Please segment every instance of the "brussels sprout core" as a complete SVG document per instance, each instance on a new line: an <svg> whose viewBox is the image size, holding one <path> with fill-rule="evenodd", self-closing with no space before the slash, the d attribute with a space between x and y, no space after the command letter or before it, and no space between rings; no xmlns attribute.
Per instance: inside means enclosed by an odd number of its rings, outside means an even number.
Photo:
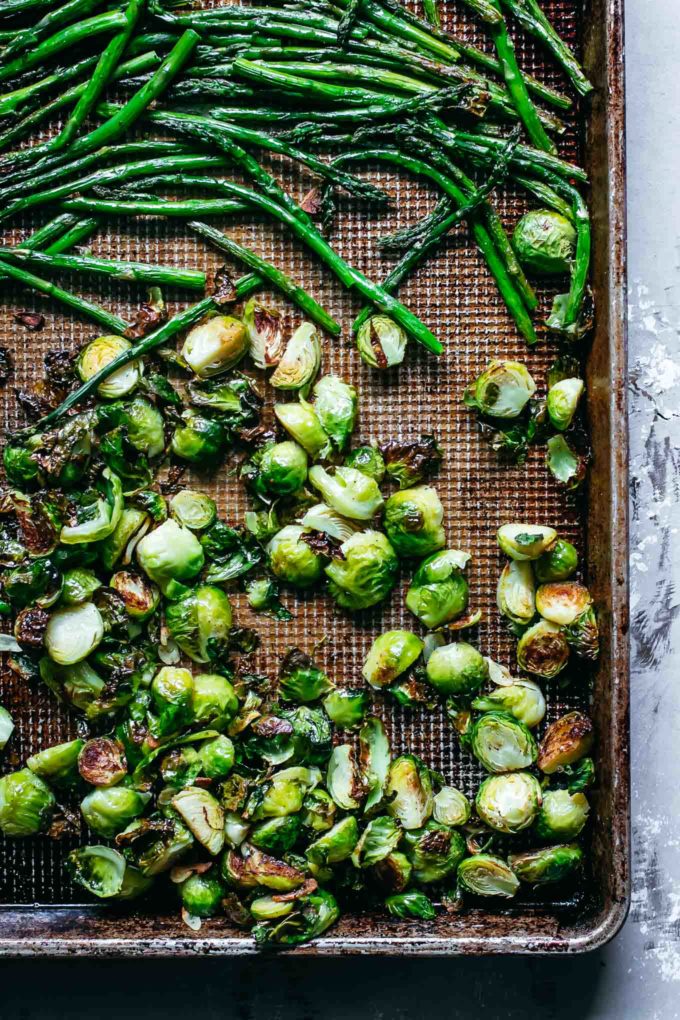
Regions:
<svg viewBox="0 0 680 1020"><path fill-rule="evenodd" d="M188 366L201 378L207 378L224 372L231 368L245 355L249 345L249 336L244 324L234 317L217 315L206 319L193 328L186 337L181 353Z"/></svg>
<svg viewBox="0 0 680 1020"><path fill-rule="evenodd" d="M206 529L215 522L217 515L216 503L208 496L195 490L183 489L174 495L170 502L170 511L181 527L185 527L195 531L200 531Z"/></svg>
<svg viewBox="0 0 680 1020"><path fill-rule="evenodd" d="M449 826L461 826L467 823L471 814L471 806L466 796L455 787L443 786L435 796L433 803L433 815L436 821Z"/></svg>
<svg viewBox="0 0 680 1020"><path fill-rule="evenodd" d="M551 274L566 273L570 271L575 256L576 246L576 230L567 218L552 210L533 210L523 216L518 223L513 234L513 246L522 264L527 268L541 274Z"/></svg>

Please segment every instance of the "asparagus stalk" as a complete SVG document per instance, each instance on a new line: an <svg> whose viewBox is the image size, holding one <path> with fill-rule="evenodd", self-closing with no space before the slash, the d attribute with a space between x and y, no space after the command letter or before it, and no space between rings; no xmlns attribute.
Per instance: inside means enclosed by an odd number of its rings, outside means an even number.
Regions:
<svg viewBox="0 0 680 1020"><path fill-rule="evenodd" d="M585 74L573 52L556 31L542 10L537 0L501 0L502 4L513 14L521 26L530 34L540 41L552 55L568 76L577 92L583 97L587 97L593 90L593 86Z"/></svg>
<svg viewBox="0 0 680 1020"><path fill-rule="evenodd" d="M79 220L59 238L45 248L45 252L50 255L57 255L69 250L76 246L91 236L95 231L99 224L98 218L88 217Z"/></svg>
<svg viewBox="0 0 680 1020"><path fill-rule="evenodd" d="M63 235L66 230L70 230L78 221L78 217L69 213L61 213L36 230L20 244L24 248L41 248L50 244Z"/></svg>
<svg viewBox="0 0 680 1020"><path fill-rule="evenodd" d="M437 2L437 0L423 0L423 6L426 19L430 24L436 27L441 27L441 19Z"/></svg>
<svg viewBox="0 0 680 1020"><path fill-rule="evenodd" d="M179 201L170 201L166 199L132 198L97 198L84 197L69 199L60 204L61 211L90 215L131 216L144 215L184 219L192 219L210 216L221 216L249 211L249 206L242 202L219 200L194 199Z"/></svg>
<svg viewBox="0 0 680 1020"><path fill-rule="evenodd" d="M0 96L0 116L16 114L22 106L36 100L42 93L71 80L82 76L96 64L97 57L88 57L67 68L62 68L45 77L13 90Z"/></svg>
<svg viewBox="0 0 680 1020"><path fill-rule="evenodd" d="M195 232L219 249L242 262L259 276L273 285L300 307L305 314L322 328L333 335L339 335L341 327L306 291L282 272L256 254L209 225L196 221L191 221L188 225Z"/></svg>
<svg viewBox="0 0 680 1020"><path fill-rule="evenodd" d="M80 17L89 14L93 9L101 4L102 0L70 0L62 6L49 11L33 26L23 29L16 34L13 39L5 48L2 54L3 60L7 60L12 56L22 52L37 44L54 29L73 22Z"/></svg>
<svg viewBox="0 0 680 1020"><path fill-rule="evenodd" d="M151 266L145 263L123 260L99 258L66 254L48 254L38 250L0 247L0 261L57 271L63 270L84 273L132 282L183 287L194 290L204 290L206 282L205 274L197 270L183 269L166 266Z"/></svg>

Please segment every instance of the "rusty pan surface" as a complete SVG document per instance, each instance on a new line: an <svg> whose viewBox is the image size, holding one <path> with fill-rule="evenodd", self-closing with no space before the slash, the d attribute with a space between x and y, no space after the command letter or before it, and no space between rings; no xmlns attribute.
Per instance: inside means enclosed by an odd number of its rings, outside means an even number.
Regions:
<svg viewBox="0 0 680 1020"><path fill-rule="evenodd" d="M483 263L462 230L402 288L404 299L445 342L447 350L441 360L414 350L396 378L378 378L361 365L350 341L349 326L359 307L310 258L268 223L223 224L310 289L344 326L343 337L326 348L323 367L351 380L359 388L361 408L356 440L384 439L435 430L445 449L445 464L436 485L444 502L449 545L474 552L470 575L472 603L485 611L476 640L485 653L509 665L515 650L495 607L495 586L502 562L494 539L497 525L516 518L551 524L580 548L600 615L603 648L593 684L548 691L548 722L570 708L589 706L597 728L598 785L594 792L587 890L578 900L524 899L507 907L440 916L433 923L403 922L383 916L346 914L327 936L293 952L314 955L368 954L417 955L580 952L602 945L618 931L626 916L629 894L627 495L623 38L623 0L573 0L547 0L544 7L560 32L579 49L597 92L585 120L575 118L559 148L563 156L582 159L590 172L594 256L592 281L597 305L596 334L586 363L587 409L594 453L586 496L565 496L550 479L539 447L522 468L500 465L460 400L465 385L496 355L524 360L540 385L556 351L551 341L528 351L513 327ZM193 935L182 923L171 895L158 904L119 910L83 902L64 874L63 860L70 847L45 841L0 841L0 955L230 955L256 952L250 939L217 918ZM296 619L284 625L257 619L264 641L257 668L273 671L279 654L293 642L307 648L326 635L320 661L339 682L360 683L360 664L373 637L382 630L410 624L398 592L388 606L350 622L323 597L288 603ZM15 386L25 386L42 375L42 356L51 346L77 344L97 331L30 295L3 293L0 308L0 341L15 352ZM394 196L393 211L376 219L354 204L343 207L331 240L348 261L378 280L388 271L375 246L376 236L424 214L435 198L422 184L375 167L372 172ZM461 750L442 712L408 712L381 702L374 708L384 719L396 751L411 749L471 795L482 777L480 767ZM144 219L110 224L92 242L95 253L214 269L219 260L179 225ZM18 767L31 752L75 734L75 721L43 690L26 688L10 675L0 681L0 701L11 710L18 727L4 769ZM227 467L208 487L229 520L240 520L245 506L242 489ZM520 62L552 85L566 85L530 39L517 37ZM143 292L115 283L98 298L124 316L137 306ZM33 335L15 324L11 313L21 307L44 311L45 330ZM310 180L277 160L271 164L294 194L303 195ZM510 228L524 208L523 200L509 192L501 195L500 210ZM444 3L447 24L475 38L469 19L458 15L459 5ZM18 419L12 398L4 402L2 427L10 431ZM17 242L34 224L26 219L6 239ZM248 610L236 598L238 614L245 624ZM543 314L553 295L541 292ZM182 300L183 294L167 294L169 303Z"/></svg>

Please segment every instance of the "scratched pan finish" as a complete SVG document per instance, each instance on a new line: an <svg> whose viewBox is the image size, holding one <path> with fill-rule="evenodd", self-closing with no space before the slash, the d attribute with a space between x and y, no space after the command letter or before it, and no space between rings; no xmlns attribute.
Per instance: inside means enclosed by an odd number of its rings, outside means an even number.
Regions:
<svg viewBox="0 0 680 1020"><path fill-rule="evenodd" d="M359 307L300 249L267 223L240 224L234 232L311 289L344 324L343 339L326 345L323 368L351 379L361 392L359 440L436 430L446 451L445 464L437 484L445 506L449 545L472 550L471 592L485 614L476 639L487 654L511 665L515 645L502 627L495 606L495 584L502 562L494 539L498 524L514 519L545 522L579 545L588 566L588 578L601 613L602 655L590 690L587 676L564 693L548 689L549 721L571 708L590 706L598 732L598 787L592 796L594 821L589 839L591 867L584 896L563 900L516 900L511 906L440 915L434 923L404 922L378 915L344 916L325 938L295 950L297 954L449 955L454 954L580 952L603 944L617 932L626 916L629 889L627 570L627 489L623 59L623 0L592 0L585 15L578 0L550 0L545 8L565 37L580 49L596 90L586 128L571 128L560 146L564 156L582 158L590 171L594 238L593 286L598 310L596 336L587 363L588 410L594 454L586 498L565 497L551 481L538 448L523 468L502 467L480 437L472 416L461 404L462 389L494 355L522 358L541 384L556 349L549 341L528 352L511 324L485 268L463 231L404 288L405 300L447 344L447 354L440 360L414 349L397 376L385 379L363 368L350 343L349 324ZM171 888L165 898L127 910L86 903L64 875L63 860L70 847L43 841L13 841L0 848L0 952L9 955L230 955L256 952L249 937L216 918L195 935L181 923ZM339 682L358 684L363 656L376 632L413 623L396 592L389 607L349 621L323 597L288 603L297 616L289 625L257 620L264 639L257 667L274 671L278 655L292 642L307 647L326 636L319 659ZM42 374L42 354L55 345L73 346L97 331L19 292L0 304L0 340L16 352L16 385L25 385ZM392 174L383 181L394 197L394 212L376 219L347 202L331 240L348 260L378 280L387 270L375 247L376 236L424 214L435 198L420 184ZM381 702L375 706L387 725L396 751L411 749L471 795L481 779L480 767L461 751L441 711L409 713ZM110 224L93 245L97 252L215 269L219 261L179 226L143 220ZM4 769L18 767L33 750L74 735L76 723L44 690L26 688L8 675L0 696L19 723ZM240 485L226 470L209 485L228 519L240 520L245 506ZM518 44L522 65L558 87L565 83L524 36ZM100 301L129 314L143 296L120 283L99 294ZM11 311L26 307L44 310L47 324L41 333L27 334L13 323ZM310 181L279 162L272 164L294 193L302 196ZM525 206L510 193L500 206L510 228ZM446 24L470 35L469 19L458 19L449 3ZM2 425L10 430L18 418L8 400ZM17 224L12 239L19 240L33 224ZM247 610L236 596L239 618L247 623ZM167 293L171 305L184 295ZM543 313L552 296L544 292Z"/></svg>

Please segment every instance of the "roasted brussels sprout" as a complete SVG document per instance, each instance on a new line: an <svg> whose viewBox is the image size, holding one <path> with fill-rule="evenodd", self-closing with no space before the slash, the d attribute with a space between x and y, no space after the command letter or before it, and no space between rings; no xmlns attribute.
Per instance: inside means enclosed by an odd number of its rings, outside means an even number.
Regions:
<svg viewBox="0 0 680 1020"><path fill-rule="evenodd" d="M106 467L102 472L95 488L87 490L80 495L77 502L72 504L73 512L68 524L62 526L59 538L62 543L68 545L85 544L102 541L114 532L120 520L123 509L123 492L120 478Z"/></svg>
<svg viewBox="0 0 680 1020"><path fill-rule="evenodd" d="M211 868L211 871L201 874L193 874L180 885L180 894L183 907L190 916L205 918L213 916L218 912L222 899L227 891Z"/></svg>
<svg viewBox="0 0 680 1020"><path fill-rule="evenodd" d="M568 844L531 850L509 856L508 863L521 881L533 885L542 885L560 882L572 875L580 868L583 858L583 852L577 844Z"/></svg>
<svg viewBox="0 0 680 1020"><path fill-rule="evenodd" d="M292 335L280 360L269 382L276 388L283 390L300 390L306 395L319 369L321 360L321 339L317 328L312 322L303 322Z"/></svg>
<svg viewBox="0 0 680 1020"><path fill-rule="evenodd" d="M359 838L358 825L354 816L349 815L334 825L315 841L308 846L305 852L306 859L317 868L338 863L350 857L355 849Z"/></svg>
<svg viewBox="0 0 680 1020"><path fill-rule="evenodd" d="M156 610L160 602L160 591L155 585L138 574L126 571L120 571L113 575L110 581L110 586L124 601L126 610L131 618L140 622L149 618Z"/></svg>
<svg viewBox="0 0 680 1020"><path fill-rule="evenodd" d="M265 493L275 496L293 495L303 487L307 478L308 459L305 450L295 442L291 440L270 445L264 450L260 459L257 479L258 487L263 489Z"/></svg>
<svg viewBox="0 0 680 1020"><path fill-rule="evenodd" d="M15 727L12 717L8 711L2 706L0 706L0 751L4 749L10 739Z"/></svg>
<svg viewBox="0 0 680 1020"><path fill-rule="evenodd" d="M249 345L249 336L243 322L231 316L216 315L206 319L191 329L185 340L181 351L182 357L191 370L201 378L207 378L223 373L236 365L247 352Z"/></svg>
<svg viewBox="0 0 680 1020"><path fill-rule="evenodd" d="M517 660L520 667L530 673L549 679L555 677L566 667L569 657L569 645L560 627L546 620L541 620L532 626L520 637L517 648Z"/></svg>
<svg viewBox="0 0 680 1020"><path fill-rule="evenodd" d="M120 834L116 837L116 844L126 847L126 852L143 875L150 877L166 872L180 860L194 844L194 840L190 832L176 819L149 817L135 820Z"/></svg>
<svg viewBox="0 0 680 1020"><path fill-rule="evenodd" d="M277 365L283 352L283 333L280 313L276 310L263 305L258 298L251 298L247 303L243 312L243 322L248 332L249 340L249 354L255 366L261 369L267 369Z"/></svg>
<svg viewBox="0 0 680 1020"><path fill-rule="evenodd" d="M131 561L133 554L142 538L149 529L150 523L148 515L141 510L134 507L124 506L116 527L111 534L106 537L99 548L103 566L111 571L121 558L127 566Z"/></svg>
<svg viewBox="0 0 680 1020"><path fill-rule="evenodd" d="M460 616L467 609L469 588L467 580L462 572L469 558L468 554L455 550L445 550L434 554L423 561L416 571L406 596L406 604L410 611L429 629L436 629Z"/></svg>
<svg viewBox="0 0 680 1020"><path fill-rule="evenodd" d="M84 742L80 740L71 742L75 747L68 745L61 745L65 749L69 749L67 757L74 757L74 762L67 767L70 772L76 763L79 774L86 782L98 787L106 787L115 785L123 780L127 774L127 770L122 747L117 741L107 737L97 737Z"/></svg>
<svg viewBox="0 0 680 1020"><path fill-rule="evenodd" d="M342 688L333 690L322 700L325 711L335 726L341 729L350 729L362 724L369 704L369 694L364 690Z"/></svg>
<svg viewBox="0 0 680 1020"><path fill-rule="evenodd" d="M286 621L293 618L293 614L282 605L279 596L279 586L276 580L270 576L261 578L254 578L248 581L245 586L245 592L249 606L256 612L266 615L278 620Z"/></svg>
<svg viewBox="0 0 680 1020"><path fill-rule="evenodd" d="M390 746L382 721L376 717L369 717L361 728L360 735L360 760L364 778L368 790L364 808L365 812L369 812L382 802L388 778L390 766Z"/></svg>
<svg viewBox="0 0 680 1020"><path fill-rule="evenodd" d="M399 556L408 557L426 556L443 547L446 540L442 525L443 515L443 508L435 489L430 486L421 485L393 493L386 502L384 514L384 527L391 544Z"/></svg>
<svg viewBox="0 0 680 1020"><path fill-rule="evenodd" d="M107 788L99 788L94 790L85 797L81 803L81 812L88 827L104 838L111 839L124 830L130 822L142 815L150 798L150 794L140 792L129 787L115 786Z"/></svg>
<svg viewBox="0 0 680 1020"><path fill-rule="evenodd" d="M194 718L196 722L206 726L213 726L218 729L223 729L237 713L239 705L233 686L229 680L218 674L199 674L194 676L191 686L192 709Z"/></svg>
<svg viewBox="0 0 680 1020"><path fill-rule="evenodd" d="M448 826L461 826L467 823L471 814L471 806L466 796L456 788L444 785L435 796L433 803L433 816L436 821Z"/></svg>
<svg viewBox="0 0 680 1020"><path fill-rule="evenodd" d="M360 471L380 484L385 474L385 464L384 459L380 451L377 447L369 445L359 447L348 454L345 458L345 466Z"/></svg>
<svg viewBox="0 0 680 1020"><path fill-rule="evenodd" d="M555 211L548 209L530 211L524 215L516 225L512 241L516 253L522 264L528 269L540 274L560 274L570 272L576 251L576 231L573 225L566 217Z"/></svg>
<svg viewBox="0 0 680 1020"><path fill-rule="evenodd" d="M407 856L399 851L394 851L374 865L372 869L372 875L384 890L393 894L404 892L409 884L412 872L412 866Z"/></svg>
<svg viewBox="0 0 680 1020"><path fill-rule="evenodd" d="M536 592L536 609L543 618L561 626L572 624L593 602L587 587L573 581L551 582L541 585Z"/></svg>
<svg viewBox="0 0 680 1020"><path fill-rule="evenodd" d="M470 737L472 751L484 767L491 773L502 773L516 771L530 767L536 761L538 750L536 743L528 728L521 722L512 716L501 712L491 711L481 716L473 726Z"/></svg>
<svg viewBox="0 0 680 1020"><path fill-rule="evenodd" d="M328 761L326 784L329 793L337 805L344 810L351 811L358 809L366 793L365 786L356 761L353 748L346 744L334 747Z"/></svg>
<svg viewBox="0 0 680 1020"><path fill-rule="evenodd" d="M101 586L101 582L92 571L85 568L75 568L65 572L63 579L63 584L61 592L61 598L64 605L73 606L90 600L92 596Z"/></svg>
<svg viewBox="0 0 680 1020"><path fill-rule="evenodd" d="M479 711L501 711L512 715L526 726L532 728L538 725L545 716L546 704L542 691L536 683L530 680L509 678L509 682L505 682L487 694L481 694L471 702L471 707Z"/></svg>
<svg viewBox="0 0 680 1020"><path fill-rule="evenodd" d="M281 855L292 849L299 838L302 826L300 815L289 815L267 820L254 827L248 836L249 843L259 849L269 853Z"/></svg>
<svg viewBox="0 0 680 1020"><path fill-rule="evenodd" d="M471 894L484 897L497 897L510 899L515 896L519 888L519 880L507 863L500 858L486 854L477 854L462 861L458 868L457 876L459 885L462 890Z"/></svg>
<svg viewBox="0 0 680 1020"><path fill-rule="evenodd" d="M104 636L104 622L101 614L93 603L87 602L57 610L50 616L44 636L44 644L51 659L61 665L72 665L85 659L97 648Z"/></svg>
<svg viewBox="0 0 680 1020"><path fill-rule="evenodd" d="M527 561L510 560L503 569L499 578L497 589L497 604L501 613L514 623L525 625L531 622L536 612L535 585L533 572L531 563Z"/></svg>
<svg viewBox="0 0 680 1020"><path fill-rule="evenodd" d="M171 637L177 644L194 662L207 663L224 656L232 623L232 612L229 598L222 589L208 585L200 585L166 607L166 624Z"/></svg>
<svg viewBox="0 0 680 1020"><path fill-rule="evenodd" d="M173 520L168 520L146 535L137 545L137 559L142 569L160 588L167 597L175 597L185 591L184 585L180 583L195 577L203 567L205 557L202 545L191 530L181 527Z"/></svg>
<svg viewBox="0 0 680 1020"><path fill-rule="evenodd" d="M55 603L62 593L63 587L63 577L51 559L42 557L22 564L6 572L2 580L2 594L10 603L13 609L20 610L33 605L46 608Z"/></svg>
<svg viewBox="0 0 680 1020"><path fill-rule="evenodd" d="M48 785L28 767L0 777L0 830L7 837L25 837L35 835L48 827L55 809L55 799Z"/></svg>
<svg viewBox="0 0 680 1020"><path fill-rule="evenodd" d="M332 827L337 810L337 806L329 794L321 788L313 790L306 795L303 802L302 825L308 830L313 833L327 830Z"/></svg>
<svg viewBox="0 0 680 1020"><path fill-rule="evenodd" d="M373 315L363 323L358 332L356 341L359 353L363 361L371 367L383 370L388 369L401 363L404 358L408 341L408 337L402 328L393 320L385 315Z"/></svg>
<svg viewBox="0 0 680 1020"><path fill-rule="evenodd" d="M429 769L415 755L403 755L396 758L390 765L386 789L387 811L389 815L397 819L405 830L420 829L432 814L434 801Z"/></svg>
<svg viewBox="0 0 680 1020"><path fill-rule="evenodd" d="M482 374L466 389L464 399L467 406L477 408L481 414L495 418L510 419L518 417L536 391L536 384L525 366L521 362L493 360Z"/></svg>
<svg viewBox="0 0 680 1020"><path fill-rule="evenodd" d="M130 349L131 345L130 341L120 336L108 335L93 340L82 349L76 361L76 369L82 381L86 382L117 357ZM131 393L138 385L143 372L143 362L135 360L117 370L98 386L97 392L100 397L108 399L117 399Z"/></svg>
<svg viewBox="0 0 680 1020"><path fill-rule="evenodd" d="M269 895L257 897L251 901L249 909L252 916L256 921L265 922L279 919L287 916L292 913L294 906L294 901L287 900L283 902L280 896Z"/></svg>
<svg viewBox="0 0 680 1020"><path fill-rule="evenodd" d="M536 580L541 584L567 580L576 570L578 566L578 553L572 544L559 538L552 547L538 558L533 564Z"/></svg>
<svg viewBox="0 0 680 1020"><path fill-rule="evenodd" d="M198 752L198 758L201 764L201 773L210 779L217 779L226 777L233 767L235 759L235 752L234 745L230 738L221 734L202 744Z"/></svg>
<svg viewBox="0 0 680 1020"><path fill-rule="evenodd" d="M324 569L330 581L329 591L339 606L352 611L366 609L384 600L395 586L398 572L398 560L392 545L382 533L372 530L357 532L342 544L339 557L334 559Z"/></svg>
<svg viewBox="0 0 680 1020"><path fill-rule="evenodd" d="M277 923L261 923L255 926L253 933L257 945L279 944L284 945L294 945L306 942L322 934L338 919L340 912L336 901L330 892L320 888L295 900L293 911Z"/></svg>
<svg viewBox="0 0 680 1020"><path fill-rule="evenodd" d="M573 622L563 627L563 634L568 644L578 656L590 661L595 661L599 653L599 631L597 618L592 604L586 608Z"/></svg>
<svg viewBox="0 0 680 1020"><path fill-rule="evenodd" d="M372 687L379 689L388 686L413 665L423 651L423 643L421 639L408 631L398 630L386 632L374 640L362 669L362 675Z"/></svg>
<svg viewBox="0 0 680 1020"><path fill-rule="evenodd" d="M511 834L519 832L533 824L537 817L542 804L542 792L538 780L531 774L524 772L514 772L498 775L492 775L482 783L478 790L475 803L478 815L489 827L500 832Z"/></svg>
<svg viewBox="0 0 680 1020"><path fill-rule="evenodd" d="M565 842L574 839L582 830L586 823L590 809L587 799L582 792L571 793L566 788L544 791L542 804L536 820L535 831L539 839L547 841L555 840Z"/></svg>
<svg viewBox="0 0 680 1020"><path fill-rule="evenodd" d="M183 412L183 424L177 427L172 436L171 447L173 454L181 459L202 467L212 467L224 452L227 436L222 422L215 418L210 418L191 410Z"/></svg>
<svg viewBox="0 0 680 1020"><path fill-rule="evenodd" d="M436 911L431 901L426 894L418 890L411 890L390 896L385 901L386 908L391 915L404 919L413 918L423 920L433 920L436 916Z"/></svg>
<svg viewBox="0 0 680 1020"><path fill-rule="evenodd" d="M267 781L254 790L246 806L245 817L256 821L295 814L301 810L306 796L318 783L321 777L318 770L299 767L292 767L277 772Z"/></svg>
<svg viewBox="0 0 680 1020"><path fill-rule="evenodd" d="M581 712L569 712L547 727L540 743L537 763L539 769L547 775L551 775L568 765L572 765L588 754L592 745L592 724L586 715Z"/></svg>
<svg viewBox="0 0 680 1020"><path fill-rule="evenodd" d="M330 438L335 448L341 453L346 449L355 426L357 410L357 396L355 388L335 376L323 376L314 387L314 408L323 428Z"/></svg>
<svg viewBox="0 0 680 1020"><path fill-rule="evenodd" d="M188 528L193 531L202 531L214 524L217 517L216 503L208 496L203 493L189 489L183 489L174 495L170 502L170 508L172 515L181 527Z"/></svg>
<svg viewBox="0 0 680 1020"><path fill-rule="evenodd" d="M357 470L341 466L336 468L332 474L319 465L314 465L309 472L309 480L312 486L320 492L326 503L344 517L356 520L370 520L383 505L383 499L377 484L372 478Z"/></svg>
<svg viewBox="0 0 680 1020"><path fill-rule="evenodd" d="M275 416L285 430L309 455L314 460L328 456L331 448L330 439L326 433L312 405L301 399L298 403L277 404L274 408Z"/></svg>
<svg viewBox="0 0 680 1020"><path fill-rule="evenodd" d="M587 465L587 458L578 453L567 441L563 435L559 434L550 438L547 443L546 463L553 477L568 490L575 490L580 486L586 477Z"/></svg>
<svg viewBox="0 0 680 1020"><path fill-rule="evenodd" d="M387 816L381 816L371 820L362 834L356 845L352 855L352 862L356 868L365 868L373 866L386 858L397 848L402 836L402 830L395 820Z"/></svg>
<svg viewBox="0 0 680 1020"><path fill-rule="evenodd" d="M560 431L565 431L571 425L584 389L583 379L575 378L567 378L559 381L549 388L546 403L547 412L554 427Z"/></svg>
<svg viewBox="0 0 680 1020"><path fill-rule="evenodd" d="M303 589L311 587L319 580L323 572L323 561L303 539L306 530L300 525L287 525L275 534L267 546L267 551L270 568L277 578L297 588Z"/></svg>
<svg viewBox="0 0 680 1020"><path fill-rule="evenodd" d="M224 811L220 804L207 790L197 787L190 787L180 791L170 802L197 841L213 856L217 855L223 848L225 840Z"/></svg>
<svg viewBox="0 0 680 1020"><path fill-rule="evenodd" d="M167 730L174 731L182 725L193 720L193 709L194 680L190 671L184 668L165 666L160 669L153 678L151 685L151 693L156 708L160 714L160 726L163 731Z"/></svg>
<svg viewBox="0 0 680 1020"><path fill-rule="evenodd" d="M398 483L400 489L410 488L425 480L437 471L443 459L443 452L438 442L433 434L422 434L418 439L412 440L395 439L382 444L381 449L385 464L386 473L390 479Z"/></svg>
<svg viewBox="0 0 680 1020"><path fill-rule="evenodd" d="M426 668L427 679L438 692L446 696L470 696L475 694L488 679L489 671L486 661L477 649L465 642L455 642L435 648L428 660Z"/></svg>
<svg viewBox="0 0 680 1020"><path fill-rule="evenodd" d="M165 447L164 421L161 412L149 401L142 397L136 397L125 406L124 423L126 438L133 449L151 459L157 458L162 454Z"/></svg>
<svg viewBox="0 0 680 1020"><path fill-rule="evenodd" d="M110 847L91 845L72 851L67 857L67 867L74 881L90 893L102 899L132 899L146 891L152 880L146 877L136 868L128 864L122 854Z"/></svg>
<svg viewBox="0 0 680 1020"><path fill-rule="evenodd" d="M504 553L512 559L518 561L535 560L551 548L558 538L555 529L539 525L513 524L507 524L500 527L497 533L498 544Z"/></svg>
<svg viewBox="0 0 680 1020"><path fill-rule="evenodd" d="M404 836L405 852L411 862L415 881L421 884L429 884L442 881L455 870L466 855L466 844L462 835L448 826L434 821L428 821L422 829L407 831Z"/></svg>

